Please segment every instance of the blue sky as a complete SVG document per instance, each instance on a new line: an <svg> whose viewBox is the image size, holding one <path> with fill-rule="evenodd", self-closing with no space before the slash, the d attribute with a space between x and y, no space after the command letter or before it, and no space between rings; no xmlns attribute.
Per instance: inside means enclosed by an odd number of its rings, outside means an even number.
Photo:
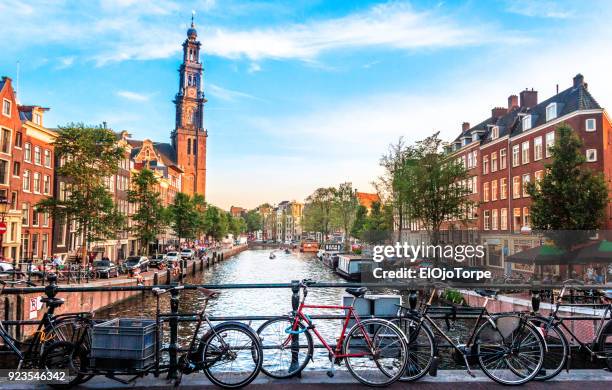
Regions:
<svg viewBox="0 0 612 390"><path fill-rule="evenodd" d="M206 105L205 122L209 132L207 200L224 208L234 205L253 207L262 202L276 203L286 199L302 200L317 187L349 181L362 191L372 190L370 183L381 173L377 163L388 144L402 136L412 142L439 130L444 138L454 138L463 121L474 123L486 118L493 106L505 106L507 96L527 87L537 89L541 100L553 94L557 83L564 90L577 72L583 73L593 95L606 108L612 101L611 75L612 9L610 2L494 1L239 1L229 0L165 1L161 0L49 1L0 0L0 52L0 74L15 77L18 60L20 64L19 98L22 103L50 106L45 125L52 127L74 121L96 124L105 121L115 130L128 130L135 138L167 141L174 124L173 96L177 91L181 44L193 9L196 13L196 22L204 56Z"/></svg>

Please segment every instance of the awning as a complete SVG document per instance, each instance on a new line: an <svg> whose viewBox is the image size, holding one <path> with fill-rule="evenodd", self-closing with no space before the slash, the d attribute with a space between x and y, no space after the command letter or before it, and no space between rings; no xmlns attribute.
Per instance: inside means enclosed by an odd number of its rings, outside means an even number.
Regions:
<svg viewBox="0 0 612 390"><path fill-rule="evenodd" d="M568 257L566 251L553 245L542 245L513 254L505 258L507 262L524 264L547 265L551 265L566 264Z"/></svg>

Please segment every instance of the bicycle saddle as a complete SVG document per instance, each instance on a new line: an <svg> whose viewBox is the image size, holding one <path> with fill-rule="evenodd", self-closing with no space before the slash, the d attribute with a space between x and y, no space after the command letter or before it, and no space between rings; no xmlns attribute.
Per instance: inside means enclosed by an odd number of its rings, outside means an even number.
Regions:
<svg viewBox="0 0 612 390"><path fill-rule="evenodd" d="M484 297L493 297L497 295L497 291L496 290L482 289L476 289L475 292Z"/></svg>
<svg viewBox="0 0 612 390"><path fill-rule="evenodd" d="M369 290L365 287L361 287L357 288L346 288L346 292L354 296L355 297L361 297Z"/></svg>

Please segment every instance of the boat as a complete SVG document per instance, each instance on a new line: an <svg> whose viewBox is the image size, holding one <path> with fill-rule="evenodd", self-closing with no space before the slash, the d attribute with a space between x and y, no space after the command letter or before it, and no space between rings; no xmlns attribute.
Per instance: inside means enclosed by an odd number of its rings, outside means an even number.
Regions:
<svg viewBox="0 0 612 390"><path fill-rule="evenodd" d="M277 256L273 253L275 252L271 252L269 256L269 259L275 259L276 257Z"/></svg>
<svg viewBox="0 0 612 390"><path fill-rule="evenodd" d="M290 249L286 248L285 247L284 253L287 254L291 254L291 253Z"/></svg>
<svg viewBox="0 0 612 390"><path fill-rule="evenodd" d="M335 271L338 265L339 258L340 254L336 253L325 253L323 257L323 264L334 271Z"/></svg>
<svg viewBox="0 0 612 390"><path fill-rule="evenodd" d="M316 241L312 240L302 241L300 251L306 253L314 253L318 252L319 248L319 244Z"/></svg>
<svg viewBox="0 0 612 390"><path fill-rule="evenodd" d="M371 272L375 263L372 258L366 258L360 255L353 255L343 254L338 256L338 262L336 270L335 270L337 274L346 279L353 281L361 281L362 274L366 272Z"/></svg>

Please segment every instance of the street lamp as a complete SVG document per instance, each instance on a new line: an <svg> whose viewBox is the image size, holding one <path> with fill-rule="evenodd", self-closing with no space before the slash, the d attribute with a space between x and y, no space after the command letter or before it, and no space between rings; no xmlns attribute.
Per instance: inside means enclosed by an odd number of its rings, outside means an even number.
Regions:
<svg viewBox="0 0 612 390"><path fill-rule="evenodd" d="M4 197L0 197L0 218L1 216L0 225L0 260L4 260L3 241L4 234L6 233L7 229L5 221L5 217L7 212L7 210L9 203L7 198L3 196ZM16 270L16 259L13 259L13 272L17 271Z"/></svg>

